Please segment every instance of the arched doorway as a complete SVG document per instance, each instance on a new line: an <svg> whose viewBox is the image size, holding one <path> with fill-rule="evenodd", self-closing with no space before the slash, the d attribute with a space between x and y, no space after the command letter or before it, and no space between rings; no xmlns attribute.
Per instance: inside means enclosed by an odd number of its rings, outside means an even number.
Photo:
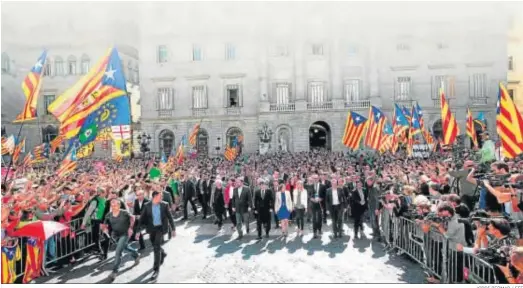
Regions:
<svg viewBox="0 0 523 288"><path fill-rule="evenodd" d="M174 151L173 150L175 138L174 134L172 131L165 129L160 132L159 137L159 151L160 153L164 152L167 158L168 156L169 158L171 151Z"/></svg>
<svg viewBox="0 0 523 288"><path fill-rule="evenodd" d="M226 140L225 138L226 144L227 146L231 147L235 145L238 145L241 149L243 145L242 141L243 137L243 133L240 128L234 127L232 127L227 130L226 135Z"/></svg>
<svg viewBox="0 0 523 288"><path fill-rule="evenodd" d="M442 139L443 135L442 126L442 122L440 118L439 120L435 121L432 127L432 134L434 138L435 141L440 140Z"/></svg>
<svg viewBox="0 0 523 288"><path fill-rule="evenodd" d="M204 129L200 128L198 131L197 139L196 143L196 147L198 154L198 156L208 156L208 139L209 139L207 131Z"/></svg>
<svg viewBox="0 0 523 288"><path fill-rule="evenodd" d="M330 126L326 122L322 121L317 121L310 126L309 131L309 142L310 150L314 150L323 149L331 150L331 133Z"/></svg>

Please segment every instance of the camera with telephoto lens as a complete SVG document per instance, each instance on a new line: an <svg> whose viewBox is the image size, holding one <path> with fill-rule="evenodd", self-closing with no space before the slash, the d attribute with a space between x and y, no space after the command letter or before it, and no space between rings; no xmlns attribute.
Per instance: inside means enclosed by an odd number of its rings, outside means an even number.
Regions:
<svg viewBox="0 0 523 288"><path fill-rule="evenodd" d="M450 219L450 217L441 217L436 214L436 213L429 213L425 218L424 220L436 223L445 223L449 221Z"/></svg>
<svg viewBox="0 0 523 288"><path fill-rule="evenodd" d="M509 261L510 257L510 247L506 246L501 246L503 247L487 247L489 248L479 250L479 256L491 264L495 264L503 266L506 266Z"/></svg>

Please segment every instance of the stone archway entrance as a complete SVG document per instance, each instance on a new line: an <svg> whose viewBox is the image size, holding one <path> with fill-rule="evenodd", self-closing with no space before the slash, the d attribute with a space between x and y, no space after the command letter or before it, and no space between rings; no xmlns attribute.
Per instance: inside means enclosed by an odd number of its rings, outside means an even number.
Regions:
<svg viewBox="0 0 523 288"><path fill-rule="evenodd" d="M309 146L311 151L314 150L324 149L331 150L331 131L330 127L326 122L322 121L317 121L310 126L309 131Z"/></svg>

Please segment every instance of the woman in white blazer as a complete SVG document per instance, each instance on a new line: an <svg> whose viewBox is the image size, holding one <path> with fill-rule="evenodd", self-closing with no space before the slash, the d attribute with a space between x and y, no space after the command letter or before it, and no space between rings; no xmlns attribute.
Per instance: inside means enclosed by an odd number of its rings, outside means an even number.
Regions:
<svg viewBox="0 0 523 288"><path fill-rule="evenodd" d="M303 186L303 181L299 180L296 183L296 187L293 192L293 198L294 200L293 207L295 211L296 222L298 227L298 236L303 236L304 226L304 220L305 212L307 209L308 196L308 192Z"/></svg>
<svg viewBox="0 0 523 288"><path fill-rule="evenodd" d="M293 205L291 196L289 191L286 191L284 184L280 184L278 188L278 192L276 192L275 197L275 208L274 210L277 214L280 224L282 231L282 236L286 237L288 234L287 229L288 231L288 223L290 214L293 210Z"/></svg>

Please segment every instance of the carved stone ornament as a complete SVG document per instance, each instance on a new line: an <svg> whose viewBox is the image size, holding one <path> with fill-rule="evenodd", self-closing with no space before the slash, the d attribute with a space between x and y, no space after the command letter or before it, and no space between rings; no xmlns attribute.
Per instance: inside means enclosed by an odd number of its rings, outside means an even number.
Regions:
<svg viewBox="0 0 523 288"><path fill-rule="evenodd" d="M273 133L271 129L266 122L258 132L259 140L260 140L259 145L259 151L262 155L267 153L271 149L271 145L272 137Z"/></svg>

